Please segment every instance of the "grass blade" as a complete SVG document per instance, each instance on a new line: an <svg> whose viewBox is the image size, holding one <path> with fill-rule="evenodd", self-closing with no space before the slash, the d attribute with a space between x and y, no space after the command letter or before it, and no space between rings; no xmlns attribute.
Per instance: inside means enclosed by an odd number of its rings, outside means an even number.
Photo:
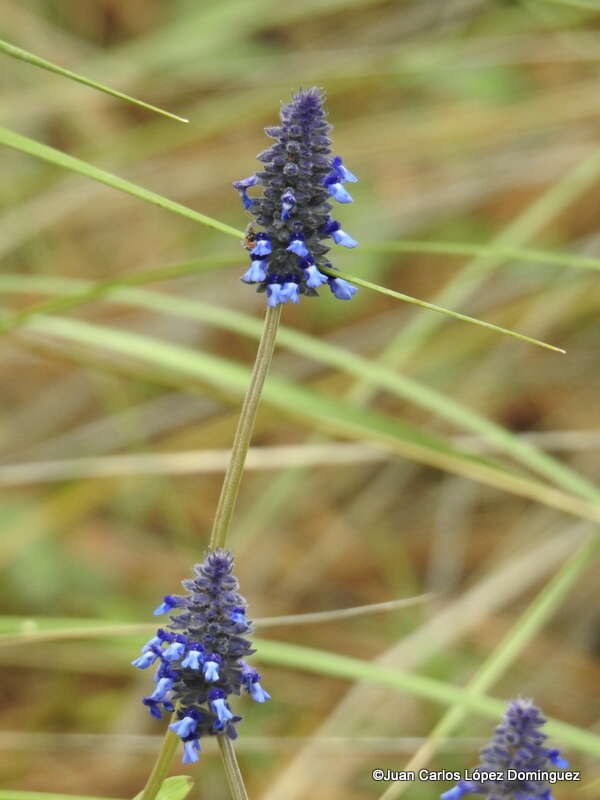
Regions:
<svg viewBox="0 0 600 800"><path fill-rule="evenodd" d="M558 353L565 354L565 350L528 336L476 318L471 317L396 291L341 271L320 267L321 271L333 276L342 277L349 282L357 286L363 287L429 310L434 311L464 322L468 322L488 329Z"/></svg>
<svg viewBox="0 0 600 800"><path fill-rule="evenodd" d="M183 205L92 165L82 160L62 152L56 149L0 126L0 144L37 158L59 167L95 180L117 190L128 194L204 225L215 229L234 237L242 238L244 234L235 228L198 212Z"/></svg>
<svg viewBox="0 0 600 800"><path fill-rule="evenodd" d="M254 658L263 662L356 681L364 681L383 686L447 705L462 704L471 711L493 720L498 720L505 710L505 702L482 694L473 694L468 691L426 676L405 672L352 657L292 644L270 640L255 640L257 652ZM600 756L600 736L560 721L549 719L547 727L548 733L579 751L593 755Z"/></svg>
<svg viewBox="0 0 600 800"><path fill-rule="evenodd" d="M0 39L0 51L6 55L41 68L100 91L116 98L121 99L158 114L188 124L188 119L172 113L119 91L106 86L46 60L10 43Z"/></svg>
<svg viewBox="0 0 600 800"><path fill-rule="evenodd" d="M600 521L600 509L571 495L540 483L494 462L457 450L444 439L395 420L384 414L358 408L344 401L331 398L271 375L265 386L263 397L265 403L303 422L316 423L319 428L345 436L381 443L403 457L476 480L596 522ZM159 371L154 375L157 382L181 386L180 376L196 381L200 380L217 389L239 397L247 384L249 372L246 367L219 357L130 332L116 330L74 320L50 317L37 317L28 321L27 328L46 336L55 336L77 343L110 350L153 365Z"/></svg>
<svg viewBox="0 0 600 800"><path fill-rule="evenodd" d="M359 378L371 386L386 390L399 397L435 413L465 430L484 437L516 460L568 491L578 493L590 500L600 499L600 494L592 484L557 460L504 428L443 394L382 364L355 354L335 345L296 330L280 325L279 344L304 357L309 357ZM94 284L68 279L11 275L0 276L0 289L59 292L72 296L47 301L24 311L0 324L0 331L13 328L25 322L33 313L51 310L63 310L73 304L112 292L113 299L156 311L204 322L257 339L260 335L261 327L259 321L249 315L197 301L192 301L153 292L124 290L115 292L120 286L143 282L154 275L165 276L163 271L138 273L129 281Z"/></svg>

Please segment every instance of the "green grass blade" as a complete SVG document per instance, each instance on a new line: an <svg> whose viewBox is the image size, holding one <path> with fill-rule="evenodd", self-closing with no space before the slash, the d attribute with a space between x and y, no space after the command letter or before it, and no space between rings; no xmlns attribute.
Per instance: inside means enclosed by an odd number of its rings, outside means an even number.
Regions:
<svg viewBox="0 0 600 800"><path fill-rule="evenodd" d="M69 155L49 146L4 128L0 126L0 144L32 156L59 167L95 180L117 190L128 194L209 227L213 228L229 235L241 238L245 234L233 227L207 216L145 188L103 170L75 157Z"/></svg>
<svg viewBox="0 0 600 800"><path fill-rule="evenodd" d="M499 257L503 259L513 259L517 261L547 264L600 271L600 259L568 253L500 245L484 245L456 242L409 240L361 244L360 251L379 253L418 253L463 256L464 255L494 257Z"/></svg>
<svg viewBox="0 0 600 800"><path fill-rule="evenodd" d="M437 414L466 431L482 436L505 453L567 491L579 494L589 500L600 501L600 493L593 484L554 458L497 424L441 393L407 376L397 373L385 365L362 357L333 344L281 325L278 340L281 345L302 356L309 357L353 375L375 387L385 390ZM123 286L139 284L157 275L164 278L165 270L135 274L129 281L113 281L97 284L67 279L10 275L0 276L0 289L57 292L71 295L42 303L0 323L0 331L10 329L24 323L34 313L51 310L63 310L72 304L97 298L111 291L113 299L159 312L210 323L218 327L258 339L262 329L259 321L247 314L203 303L148 291L116 290ZM204 262L204 267L211 263L209 259Z"/></svg>
<svg viewBox="0 0 600 800"><path fill-rule="evenodd" d="M257 652L254 658L261 662L303 670L321 675L329 675L355 681L363 681L407 693L446 705L462 704L471 711L493 720L499 720L505 709L505 702L482 694L473 694L463 689L428 677L407 672L343 655L292 644L270 640L255 640ZM590 755L600 755L600 736L556 720L548 720L547 731L567 745Z"/></svg>
<svg viewBox="0 0 600 800"><path fill-rule="evenodd" d="M321 271L333 276L342 277L352 284L372 290L400 300L453 318L462 321L477 325L485 328L558 353L565 354L565 350L528 336L479 319L468 316L402 293L360 278L341 271L320 267Z"/></svg>
<svg viewBox="0 0 600 800"><path fill-rule="evenodd" d="M403 423L384 414L355 407L345 401L334 399L271 375L265 386L263 397L265 403L296 419L315 424L321 429L342 435L380 443L406 458L457 474L537 501L592 521L600 522L600 509L566 493L540 483L494 462L459 451L442 438ZM130 332L116 330L79 321L52 317L34 317L26 327L45 336L55 336L77 343L110 350L153 365L156 381L182 386L181 375L187 380L200 381L238 397L245 391L250 371L242 365L205 353Z"/></svg>
<svg viewBox="0 0 600 800"><path fill-rule="evenodd" d="M46 60L10 43L0 39L0 51L6 55L41 68L100 91L116 98L121 99L161 115L187 124L190 120L130 96L124 93L106 86Z"/></svg>

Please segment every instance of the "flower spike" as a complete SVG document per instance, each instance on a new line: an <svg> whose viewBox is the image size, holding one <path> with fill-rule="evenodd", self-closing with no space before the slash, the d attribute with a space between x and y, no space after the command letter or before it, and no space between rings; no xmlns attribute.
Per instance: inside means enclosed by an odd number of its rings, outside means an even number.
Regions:
<svg viewBox="0 0 600 800"><path fill-rule="evenodd" d="M241 719L229 707L229 698L245 691L257 702L264 702L270 697L258 682L260 676L242 660L253 652L250 640L245 638L252 626L245 614L246 600L238 593L239 583L233 575L233 557L227 550L219 549L209 553L203 563L194 567L195 578L182 582L188 594L180 597L166 596L160 606L162 614L177 608L181 611L142 648L142 654L131 663L143 670L158 660L153 692L142 700L152 716L161 720L162 711L176 711L176 719L168 726L183 741L183 763L192 763L199 759L201 737L223 734L233 739L237 736L236 725ZM279 295L296 303L297 285L289 281L278 285Z"/></svg>
<svg viewBox="0 0 600 800"><path fill-rule="evenodd" d="M329 249L326 240L331 237L335 243L352 249L358 244L338 223L331 220L330 197L341 203L352 203L352 197L342 184L357 182L357 177L344 166L341 156L331 157L329 132L331 128L326 119L323 91L314 87L298 91L280 110L281 125L266 128L265 133L274 140L272 146L258 155L262 171L234 184L242 196L245 207L254 218L251 237L247 235L244 245L251 255L252 263L241 279L245 282L257 284L257 291L265 292L268 306L299 302L300 295L315 296L319 286L328 282L337 299L350 299L357 289L344 283L332 285L328 277L324 276L319 267L334 268L325 257ZM264 189L261 197L248 199L247 188L258 184ZM257 233L254 229L254 223L261 228Z"/></svg>
<svg viewBox="0 0 600 800"><path fill-rule="evenodd" d="M518 699L509 703L507 710L490 743L480 751L480 763L476 769L471 771L474 777L481 774L482 780L460 780L457 785L442 794L440 800L460 800L466 795L474 794L490 800L501 798L520 800L551 800L552 796L548 781L542 775L551 771L553 766L561 768L568 766L568 762L561 756L559 751L545 748L544 743L546 736L540 729L546 722L539 708L530 700Z"/></svg>

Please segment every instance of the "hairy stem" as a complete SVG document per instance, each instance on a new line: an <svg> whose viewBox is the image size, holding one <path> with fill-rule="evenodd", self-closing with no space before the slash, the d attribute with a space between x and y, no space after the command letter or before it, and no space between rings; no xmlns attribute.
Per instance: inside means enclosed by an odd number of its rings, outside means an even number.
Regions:
<svg viewBox="0 0 600 800"><path fill-rule="evenodd" d="M251 440L261 393L272 359L282 306L267 307L262 333L248 388L243 403L232 447L230 459L219 498L209 544L211 550L225 545L240 487L247 454ZM171 766L180 739L168 728L161 749L143 792L141 800L154 800ZM227 780L233 800L249 800L231 741L224 735L218 735L218 740ZM177 718L174 713L173 720Z"/></svg>

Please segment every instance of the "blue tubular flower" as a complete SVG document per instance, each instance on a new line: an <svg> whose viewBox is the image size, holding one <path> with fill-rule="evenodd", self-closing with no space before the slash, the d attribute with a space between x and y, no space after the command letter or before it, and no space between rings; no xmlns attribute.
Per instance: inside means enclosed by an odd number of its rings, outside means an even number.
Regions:
<svg viewBox="0 0 600 800"><path fill-rule="evenodd" d="M199 740L204 736L224 734L233 739L237 736L236 725L242 719L230 709L229 699L245 690L255 701L264 702L269 696L260 686L258 674L245 664L243 659L253 652L247 635L251 630L251 622L246 619L244 598L238 593L238 580L232 575L233 559L227 550L216 550L208 554L204 562L195 566L193 579L182 581L188 595L175 598L168 596L164 602L171 611L174 601L180 613L172 616L165 629L160 629L133 664L144 669L156 660L160 662L156 671L154 692L142 700L154 717L160 720L163 710L176 710L177 717L169 726L181 739L184 745L183 762L188 763L199 760ZM295 292L284 284L278 288L290 299Z"/></svg>
<svg viewBox="0 0 600 800"><path fill-rule="evenodd" d="M306 281L306 285L311 288L316 288L319 286L328 282L327 276L322 274L314 264L309 266L305 270L307 276Z"/></svg>
<svg viewBox="0 0 600 800"><path fill-rule="evenodd" d="M206 681L210 683L213 683L219 680L219 668L221 664L221 659L218 654L212 653L205 662L203 666L203 674Z"/></svg>
<svg viewBox="0 0 600 800"><path fill-rule="evenodd" d="M357 292L357 288L353 286L343 279L339 278L334 278L336 279L329 278L329 286L331 291L337 299L344 300L349 300Z"/></svg>
<svg viewBox="0 0 600 800"><path fill-rule="evenodd" d="M182 667L194 670L201 670L204 656L202 651L199 650L192 647L188 652L184 660L181 661L181 665Z"/></svg>
<svg viewBox="0 0 600 800"><path fill-rule="evenodd" d="M168 661L176 661L181 659L185 653L186 649L186 644L182 641L178 639L174 641L169 645L167 649L163 651L163 658Z"/></svg>
<svg viewBox="0 0 600 800"><path fill-rule="evenodd" d="M145 669L154 663L157 658L160 651L156 647L151 649L147 650L140 656L130 663L134 666L140 669Z"/></svg>
<svg viewBox="0 0 600 800"><path fill-rule="evenodd" d="M250 267L242 277L241 280L247 283L256 283L265 280L267 273L267 260L253 260Z"/></svg>
<svg viewBox="0 0 600 800"><path fill-rule="evenodd" d="M344 188L337 175L338 174L331 174L325 179L324 183L327 188L330 195L338 202L342 204L353 203L353 199L349 192Z"/></svg>
<svg viewBox="0 0 600 800"><path fill-rule="evenodd" d="M341 183L342 182L351 182L353 183L358 182L358 178L343 165L343 161L341 157L338 156L333 158L331 165L333 169L336 173Z"/></svg>
<svg viewBox="0 0 600 800"><path fill-rule="evenodd" d="M263 234L259 234L256 240L256 243L250 252L253 258L265 256L270 255L272 251L272 247L270 242L268 238Z"/></svg>
<svg viewBox="0 0 600 800"><path fill-rule="evenodd" d="M186 739L196 731L198 724L197 720L191 716L186 716L181 719L169 725L169 728L181 738Z"/></svg>
<svg viewBox="0 0 600 800"><path fill-rule="evenodd" d="M295 253L298 257L302 259L306 259L310 254L301 236L297 234L290 242L290 243L286 249L289 252Z"/></svg>
<svg viewBox="0 0 600 800"><path fill-rule="evenodd" d="M209 704L211 708L217 716L220 726L224 726L228 721L233 719L234 715L228 707L225 693L222 691L217 689L211 691L209 694Z"/></svg>
<svg viewBox="0 0 600 800"><path fill-rule="evenodd" d="M249 198L247 191L248 188L258 184L258 178L255 174L249 177L236 182L232 185L239 191L242 202L245 209L249 210L255 201Z"/></svg>
<svg viewBox="0 0 600 800"><path fill-rule="evenodd" d="M242 682L245 690L255 702L264 703L271 697L263 688L260 684L260 674L246 665L244 665L242 675Z"/></svg>
<svg viewBox="0 0 600 800"><path fill-rule="evenodd" d="M326 240L331 236L336 243L346 247L355 247L358 243L330 218L330 196L342 203L352 202L352 198L342 184L357 181L356 177L344 166L341 157L331 158L329 133L330 129L323 106L323 92L315 87L297 92L288 104L283 105L280 112L281 124L264 130L274 141L273 145L258 156L263 168L256 175L233 184L241 191L257 183L263 188L262 196L251 201L246 207L262 230L256 234L251 222L252 232L244 243L254 262L258 256L263 259L260 270L251 266L242 278L245 282L257 284L257 291L266 293L268 306L275 306L288 302L298 303L300 295L314 296L318 287L329 281L320 270L334 268L325 257L329 250ZM339 299L349 299L356 290L333 292ZM263 243L268 241L269 252Z"/></svg>
<svg viewBox="0 0 600 800"><path fill-rule="evenodd" d="M199 740L196 738L184 742L184 752L182 760L184 764L197 762L199 758L200 747Z"/></svg>
<svg viewBox="0 0 600 800"><path fill-rule="evenodd" d="M339 221L331 220L323 227L323 234L331 236L336 243L348 248L355 248L359 243L344 231L342 230Z"/></svg>
<svg viewBox="0 0 600 800"><path fill-rule="evenodd" d="M153 614L156 616L168 613L175 608L181 605L181 598L172 595L168 595L163 598L163 602L154 610Z"/></svg>
<svg viewBox="0 0 600 800"><path fill-rule="evenodd" d="M499 773L502 777L492 781L462 780L454 787L441 795L442 800L460 800L464 795L474 794L493 800L499 798L506 800L553 800L548 782L525 774L551 772L553 765L560 768L568 766L568 762L561 756L559 751L545 748L544 742L547 737L540 729L546 721L537 707L529 700L519 699L511 702L491 742L480 751L480 762L476 772L487 773ZM513 779L512 774L518 775Z"/></svg>

